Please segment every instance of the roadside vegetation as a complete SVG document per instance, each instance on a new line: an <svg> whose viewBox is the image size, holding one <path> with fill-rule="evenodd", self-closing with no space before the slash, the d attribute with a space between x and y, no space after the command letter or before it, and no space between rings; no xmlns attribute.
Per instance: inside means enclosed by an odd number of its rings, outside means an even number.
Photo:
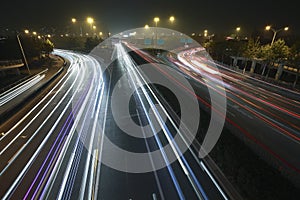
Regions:
<svg viewBox="0 0 300 200"><path fill-rule="evenodd" d="M71 36L67 37L55 36L57 37L53 37L53 42L55 43L55 47L58 48L72 50L84 53L88 53L94 48L102 42L104 40L100 37L75 37Z"/></svg>
<svg viewBox="0 0 300 200"><path fill-rule="evenodd" d="M280 81L290 83L292 84L292 88L299 87L300 61L300 40L296 39L288 45L285 40L281 39L276 40L273 44L267 43L261 43L260 38L251 38L247 40L217 40L208 42L203 44L214 60L221 62L230 66L237 67L242 70L250 71L250 73L259 75L263 78L271 78L275 80L275 83L279 83ZM251 71L250 69L253 61L257 62L255 70ZM242 58L242 62L238 63L234 63L234 57ZM288 71L277 74L279 68L284 69Z"/></svg>
<svg viewBox="0 0 300 200"><path fill-rule="evenodd" d="M25 53L26 57L29 62L29 63L34 60L38 60L43 58L44 57L48 57L51 52L53 51L54 45L50 40L49 38L42 38L40 39L36 37L23 36L19 36L20 40L21 46L19 44L17 38L17 36L13 35L11 36L7 36L7 37L0 40L0 60L15 60L22 59L21 48L22 47Z"/></svg>

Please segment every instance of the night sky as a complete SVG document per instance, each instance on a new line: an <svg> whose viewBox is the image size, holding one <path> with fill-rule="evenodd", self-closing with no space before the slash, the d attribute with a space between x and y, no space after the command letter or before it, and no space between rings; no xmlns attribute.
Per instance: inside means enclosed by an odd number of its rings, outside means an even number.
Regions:
<svg viewBox="0 0 300 200"><path fill-rule="evenodd" d="M150 1L138 0L111 0L107 1L99 0L51 0L45 1L31 0L17 1L12 0L1 2L0 13L1 20L0 27L2 28L11 27L16 28L53 26L56 27L62 27L70 25L72 16L82 21L88 16L95 18L98 27L104 27L114 34L128 29L142 27L146 24L154 27L153 18L158 15L162 21L158 25L189 33L194 32L202 32L205 28L211 32L222 33L228 33L233 32L238 25L244 33L250 33L256 30L263 30L266 24L271 24L275 28L281 28L287 25L290 27L290 34L300 34L299 19L300 19L299 8L296 4L288 1L275 1L268 0L262 1L258 0L248 1L229 0L225 1L195 0L154 0ZM168 22L168 18L172 15L176 16L176 23L171 26Z"/></svg>

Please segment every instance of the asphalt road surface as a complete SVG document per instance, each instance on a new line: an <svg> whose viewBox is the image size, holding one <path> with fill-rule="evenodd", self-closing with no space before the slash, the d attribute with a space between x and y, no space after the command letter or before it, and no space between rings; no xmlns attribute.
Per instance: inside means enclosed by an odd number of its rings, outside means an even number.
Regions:
<svg viewBox="0 0 300 200"><path fill-rule="evenodd" d="M2 199L120 199L227 199L227 196L192 147L188 145L186 133L182 132L178 133L178 127L177 117L156 90L145 83L146 78L126 51L124 45L118 43L114 49L119 58L105 69L96 59L90 56L59 50L55 52L68 59L71 63L65 74L40 102L35 105L27 114L13 124L6 130L0 130L4 133L0 139L0 165L1 183L0 194ZM149 127L148 132L142 130L138 132L139 136L131 136L118 126L115 118L124 100L131 95L129 106L129 115L119 115L118 119L133 119L135 123ZM116 99L112 97L115 87L120 91ZM182 152L180 146L186 146L186 151ZM177 132L178 137L176 142L173 138ZM142 161L136 154L143 154ZM117 150L126 150L129 154ZM153 135L147 137L150 131ZM114 108L111 104L116 101ZM119 81L122 76L127 77ZM133 89L135 94L130 95ZM150 152L156 152L155 156Z"/></svg>

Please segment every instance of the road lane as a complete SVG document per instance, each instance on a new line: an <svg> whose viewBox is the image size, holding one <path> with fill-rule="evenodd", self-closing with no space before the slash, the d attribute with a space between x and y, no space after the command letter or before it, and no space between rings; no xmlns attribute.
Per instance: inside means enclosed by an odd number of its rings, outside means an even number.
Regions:
<svg viewBox="0 0 300 200"><path fill-rule="evenodd" d="M1 199L26 199L30 198L55 199L149 199L227 199L226 195L204 164L195 153L198 150L188 146L186 133L178 133L178 117L168 104L155 88L144 83L147 79L134 63L122 44L116 44L116 51L118 58L103 72L100 62L89 56L60 50L56 52L69 60L71 64L66 74L40 103L35 106L21 121L10 128L0 140L1 149L0 158L6 162L1 163L1 182L6 183L0 188ZM146 132L140 131L141 138L132 137L117 126L112 111L112 94L115 87L119 87L122 91L120 99L125 98L133 88L135 91L129 104L130 114L122 117L134 119L137 124L149 125L154 135L146 139ZM124 172L113 168L103 161L110 159L129 168L133 166L129 157L115 154L115 145L121 148L134 153L146 153L147 157L145 163L150 164L151 171L143 173ZM182 152L173 138L176 133L179 134L180 141L187 146L188 151ZM167 166L157 170L157 163L163 163ZM149 152L158 151L160 157L154 157ZM119 78L126 74L127 78L124 82L119 82ZM165 144L170 144L169 152L164 150ZM178 157L174 162L170 162L171 155ZM137 168L143 163L135 163ZM161 130L155 135L158 126ZM169 119L165 125L164 119ZM148 110L152 110L151 115Z"/></svg>
<svg viewBox="0 0 300 200"><path fill-rule="evenodd" d="M21 123L13 127L9 134L17 136L7 144L3 143L4 147L1 152L1 158L8 158L12 155L7 150L18 152L10 161L1 172L1 179L6 178L6 184L1 187L1 194L4 194L5 189L9 189L4 198L12 195L19 198L24 195L24 197L40 195L41 189L46 182L46 178L56 162L67 141L72 137L75 130L74 126L82 114L82 110L84 110L86 103L93 98L88 98L92 93L102 82L100 76L99 65L96 61L89 57L82 55L75 54L70 52L58 51L61 55L68 57L71 61L71 65L65 79L62 79L63 84L59 83L57 89L48 93L50 94L53 92L58 95L48 95L54 98L45 100L45 105L39 107L35 107L31 113ZM21 134L14 134L14 131L18 131L18 128L22 128L26 134L30 133L27 140L20 141ZM26 120L32 121L32 123L26 123ZM39 118L41 123L36 123Z"/></svg>

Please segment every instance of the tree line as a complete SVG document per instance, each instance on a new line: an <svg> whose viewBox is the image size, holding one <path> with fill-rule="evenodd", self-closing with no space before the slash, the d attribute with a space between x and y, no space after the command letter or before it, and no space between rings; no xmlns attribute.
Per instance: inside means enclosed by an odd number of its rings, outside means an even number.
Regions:
<svg viewBox="0 0 300 200"><path fill-rule="evenodd" d="M300 41L296 41L292 46L288 46L284 40L280 39L276 40L273 44L260 44L259 38L255 39L252 38L247 41L239 41L235 40L223 41L217 41L211 42L207 45L207 49L212 57L217 60L222 62L229 63L230 56L243 57L250 59L254 59L261 60L271 67L277 64L282 64L287 65L294 68L300 69Z"/></svg>

